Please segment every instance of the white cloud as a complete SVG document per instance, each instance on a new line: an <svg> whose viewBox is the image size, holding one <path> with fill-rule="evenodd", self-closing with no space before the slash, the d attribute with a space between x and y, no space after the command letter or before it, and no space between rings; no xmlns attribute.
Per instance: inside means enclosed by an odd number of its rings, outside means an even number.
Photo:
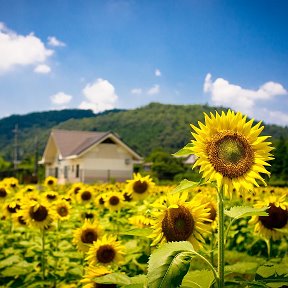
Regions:
<svg viewBox="0 0 288 288"><path fill-rule="evenodd" d="M100 112L107 110L114 109L116 105L118 98L117 94L115 92L115 88L109 81L99 78L92 84L87 84L85 88L83 90L83 94L86 98L79 106L79 108L84 109L92 109L95 113Z"/></svg>
<svg viewBox="0 0 288 288"><path fill-rule="evenodd" d="M276 111L274 110L272 111L266 108L262 108L255 111L254 114L255 119L263 119L263 118L265 114L265 121L266 123L275 124L283 126L288 126L288 114L281 111Z"/></svg>
<svg viewBox="0 0 288 288"><path fill-rule="evenodd" d="M155 68L155 75L156 77L160 77L162 75L161 71L157 68L156 70Z"/></svg>
<svg viewBox="0 0 288 288"><path fill-rule="evenodd" d="M50 95L51 102L55 105L63 105L67 104L71 101L73 97L72 96L67 94L63 92L59 92L55 94L51 96Z"/></svg>
<svg viewBox="0 0 288 288"><path fill-rule="evenodd" d="M148 95L152 95L159 94L160 92L160 86L157 84L154 85L154 86L150 88L147 92Z"/></svg>
<svg viewBox="0 0 288 288"><path fill-rule="evenodd" d="M37 65L34 69L34 71L35 73L46 74L51 72L51 68L48 65L44 64L39 64L41 65Z"/></svg>
<svg viewBox="0 0 288 288"><path fill-rule="evenodd" d="M48 43L50 46L59 47L63 47L67 45L63 42L59 40L55 37L54 36L50 36L49 38L48 36Z"/></svg>
<svg viewBox="0 0 288 288"><path fill-rule="evenodd" d="M9 70L13 67L17 65L22 65L22 66L41 63L44 63L48 57L52 55L54 51L46 48L42 41L38 38L32 33L26 36L20 35L10 30L2 23L0 23L0 72L4 72Z"/></svg>
<svg viewBox="0 0 288 288"><path fill-rule="evenodd" d="M143 92L141 88L133 88L135 89L131 89L131 94L138 95L142 94L142 92Z"/></svg>
<svg viewBox="0 0 288 288"><path fill-rule="evenodd" d="M288 94L288 92L281 84L270 81L270 82L265 83L256 90L242 88L242 87L238 85L232 84L222 78L217 78L213 83L211 73L208 73L205 78L204 85L203 89L205 93L210 93L212 102L216 105L220 105L228 107L246 114L253 114L254 109L256 101L261 100L263 101L271 99L276 96Z"/></svg>

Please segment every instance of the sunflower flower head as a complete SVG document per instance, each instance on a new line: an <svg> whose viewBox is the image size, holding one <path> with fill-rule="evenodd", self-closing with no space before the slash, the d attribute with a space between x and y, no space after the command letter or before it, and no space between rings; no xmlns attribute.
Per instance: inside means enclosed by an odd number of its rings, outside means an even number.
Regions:
<svg viewBox="0 0 288 288"><path fill-rule="evenodd" d="M98 267L92 266L88 266L85 270L85 274L82 280L79 281L84 284L83 288L95 288L95 287L99 288L103 287L112 288L116 288L117 286L118 285L112 284L97 284L97 277L99 277L107 275L113 272L110 270L105 266L96 266Z"/></svg>
<svg viewBox="0 0 288 288"><path fill-rule="evenodd" d="M287 232L288 226L288 203L285 199L285 195L280 197L272 195L270 195L263 200L259 200L254 206L257 208L262 208L266 206L269 208L265 211L268 213L268 216L253 216L249 222L249 223L254 225L254 233L266 239L270 239L277 240L282 238L285 234L285 229Z"/></svg>
<svg viewBox="0 0 288 288"><path fill-rule="evenodd" d="M97 221L91 222L90 220L86 219L83 225L83 226L75 230L74 232L73 245L74 243L77 247L79 251L87 252L89 249L90 245L91 245L101 237L103 233L103 229L102 228Z"/></svg>
<svg viewBox="0 0 288 288"><path fill-rule="evenodd" d="M157 212L154 212L154 220L152 224L153 233L148 236L153 239L152 246L166 242L177 241L187 241L191 242L194 248L197 249L201 248L204 241L203 235L208 233L211 229L207 223L212 222L209 218L210 214L206 204L202 204L197 201L192 201L186 202L188 194L184 192L181 196L178 192L174 194L168 194L167 199L162 205L156 204Z"/></svg>
<svg viewBox="0 0 288 288"><path fill-rule="evenodd" d="M145 199L148 195L152 193L154 188L155 184L149 175L145 176L141 176L141 174L139 173L134 173L133 175L133 179L131 180L127 180L127 183L125 188L127 195L131 195L133 200L141 200Z"/></svg>
<svg viewBox="0 0 288 288"><path fill-rule="evenodd" d="M110 210L111 211L117 211L122 208L124 204L124 199L125 201L123 194L120 192L115 191L113 192L108 192L105 196L105 201L104 206Z"/></svg>
<svg viewBox="0 0 288 288"><path fill-rule="evenodd" d="M125 247L123 246L122 246L121 242L117 240L116 236L112 235L106 235L108 234L104 235L102 239L95 241L90 248L87 254L86 260L88 260L89 265L95 265L93 266L100 265L109 266L113 266L113 264L119 264L123 262L124 258L125 251Z"/></svg>
<svg viewBox="0 0 288 288"><path fill-rule="evenodd" d="M273 159L271 152L273 149L271 142L267 142L268 136L259 136L264 128L260 122L252 127L253 119L246 123L246 117L239 112L236 113L228 109L228 113L222 112L221 116L217 111L216 114L210 113L210 117L205 113L205 124L198 122L199 128L191 124L192 129L196 132L192 133L194 140L192 140L191 154L195 154L197 159L193 167L199 167L203 177L207 182L216 181L218 189L223 187L225 192L231 196L234 187L237 191L242 187L247 190L251 190L255 186L259 186L257 181L261 181L265 186L266 183L261 174L271 175L264 166L271 166L266 162Z"/></svg>

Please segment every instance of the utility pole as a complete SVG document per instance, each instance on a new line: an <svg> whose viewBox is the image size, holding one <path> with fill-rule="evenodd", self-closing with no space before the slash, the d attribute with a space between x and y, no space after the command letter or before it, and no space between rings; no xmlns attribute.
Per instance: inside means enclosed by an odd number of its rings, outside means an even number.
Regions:
<svg viewBox="0 0 288 288"><path fill-rule="evenodd" d="M15 124L15 128L11 131L14 133L14 150L13 155L14 153L13 157L14 169L16 171L18 167L18 144L19 146L18 141L18 135L19 133L18 124Z"/></svg>

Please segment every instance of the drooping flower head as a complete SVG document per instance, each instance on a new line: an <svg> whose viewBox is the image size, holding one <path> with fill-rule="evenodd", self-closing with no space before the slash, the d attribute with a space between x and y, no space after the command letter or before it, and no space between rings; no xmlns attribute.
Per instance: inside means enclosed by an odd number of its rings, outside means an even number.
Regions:
<svg viewBox="0 0 288 288"><path fill-rule="evenodd" d="M260 173L271 175L264 166L270 166L267 161L273 159L271 152L271 142L265 142L269 136L259 136L264 128L260 122L252 127L253 119L247 122L245 117L240 112L236 113L228 109L226 115L224 111L220 116L217 111L215 116L210 112L210 117L205 113L205 124L198 122L199 128L193 125L190 125L196 133L191 133L196 140L192 140L191 154L195 154L198 157L193 167L199 166L204 178L207 182L216 181L219 189L223 187L226 193L231 193L234 187L237 191L242 187L248 190L252 189L254 185L259 186L256 180L260 180L265 185L265 181Z"/></svg>

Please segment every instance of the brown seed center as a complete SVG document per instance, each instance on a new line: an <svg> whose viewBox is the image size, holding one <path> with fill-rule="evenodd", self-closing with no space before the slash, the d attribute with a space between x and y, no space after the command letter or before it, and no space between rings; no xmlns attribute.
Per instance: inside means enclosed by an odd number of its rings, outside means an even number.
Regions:
<svg viewBox="0 0 288 288"><path fill-rule="evenodd" d="M87 229L83 231L81 236L81 240L83 243L87 243L91 244L95 241L97 240L98 236L95 230L91 229L87 228L89 229Z"/></svg>
<svg viewBox="0 0 288 288"><path fill-rule="evenodd" d="M206 149L207 149L208 158L210 162L213 166L215 170L224 176L230 178L230 179L239 177L243 175L248 171L249 171L254 162L254 152L251 146L246 138L242 135L235 132L229 131L222 131L212 137L211 141L207 145Z"/></svg>
<svg viewBox="0 0 288 288"><path fill-rule="evenodd" d="M43 221L47 218L48 214L48 211L46 207L42 205L40 205L35 211L35 206L31 207L29 211L29 214L32 219L38 222L42 222Z"/></svg>
<svg viewBox="0 0 288 288"><path fill-rule="evenodd" d="M168 241L184 241L188 239L192 233L194 228L194 220L192 215L186 207L180 206L177 208L169 208L166 212L162 222L162 229L163 233L167 240Z"/></svg>
<svg viewBox="0 0 288 288"><path fill-rule="evenodd" d="M116 251L114 249L111 245L103 245L102 247L101 245L97 251L96 255L97 259L100 263L109 263L113 261L116 255Z"/></svg>
<svg viewBox="0 0 288 288"><path fill-rule="evenodd" d="M81 195L81 197L83 201L87 201L91 199L92 197L92 195L90 191L84 191Z"/></svg>
<svg viewBox="0 0 288 288"><path fill-rule="evenodd" d="M58 206L57 212L60 216L64 217L68 215L68 211L67 207L63 206L59 207Z"/></svg>
<svg viewBox="0 0 288 288"><path fill-rule="evenodd" d="M288 219L288 214L287 210L283 210L282 208L274 206L276 205L272 203L270 203L269 206L270 206L266 212L270 215L266 216L259 216L259 219L263 226L268 229L278 228L279 229L283 228L287 223Z"/></svg>
<svg viewBox="0 0 288 288"><path fill-rule="evenodd" d="M109 199L109 201L110 205L115 206L119 204L120 200L117 196L111 196Z"/></svg>
<svg viewBox="0 0 288 288"><path fill-rule="evenodd" d="M5 188L0 188L0 197L3 198L7 196L7 193Z"/></svg>
<svg viewBox="0 0 288 288"><path fill-rule="evenodd" d="M148 188L148 185L146 181L143 182L139 180L138 180L134 183L133 188L134 192L138 194L142 194L146 192Z"/></svg>

